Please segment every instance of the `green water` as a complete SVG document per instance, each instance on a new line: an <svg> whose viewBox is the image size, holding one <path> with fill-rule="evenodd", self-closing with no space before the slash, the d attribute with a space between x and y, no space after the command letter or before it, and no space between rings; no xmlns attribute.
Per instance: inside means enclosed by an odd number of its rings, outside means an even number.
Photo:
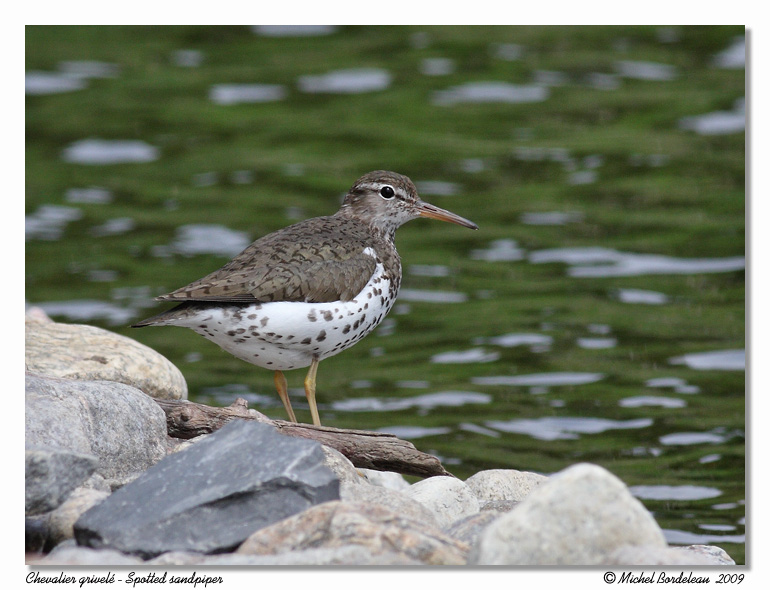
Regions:
<svg viewBox="0 0 770 590"><path fill-rule="evenodd" d="M404 289L455 293L456 302L399 301L385 326L353 348L321 364L318 376L319 407L324 424L345 428L386 429L408 435L419 449L438 455L450 471L464 478L482 469L507 468L552 473L582 460L601 464L632 486L652 486L663 499L643 499L672 542L716 544L745 564L745 371L693 368L670 360L692 353L745 349L745 273L741 266L745 235L745 132L703 134L680 126L684 118L722 111L733 114L745 92L745 69L716 67L713 59L745 33L741 27L506 27L340 28L328 36L268 38L245 27L26 27L26 71L57 72L74 60L115 64L105 73L83 80L81 90L26 96L26 300L51 310L57 320L98 325L135 338L165 355L183 371L193 400L226 405L239 394L270 416L284 418L269 372L236 360L192 332L171 328L131 330L127 324L161 309L150 298L195 280L226 262L227 254L175 252L179 228L201 223L224 226L248 241L302 218L333 213L351 182L370 169L393 169L418 181L424 199L478 222L478 232L423 219L400 228L396 240L405 267ZM142 141L159 156L152 161L103 165L66 162L64 150L86 139ZM386 87L358 93L312 93L301 90L300 77L356 68L373 68ZM638 276L584 276L566 261L536 262L545 251L559 248L585 256L587 247L644 269ZM498 82L520 86L543 101L436 103L454 95L436 94L474 82ZM282 98L267 102L219 104L209 96L216 84L281 85ZM553 374L592 374L588 382L563 385L492 384L482 378ZM44 205L71 207L71 219L46 233L28 222L46 218ZM301 391L303 371L287 374L299 420L310 420ZM507 347L494 338L509 334L536 334L540 343ZM526 213L567 213L560 225L531 224ZM738 263L716 272L692 270L693 259ZM432 363L434 355L474 350L468 362ZM632 289L651 292L657 303L632 303L621 300ZM57 312L54 303L82 301L83 315ZM106 189L104 202L70 192L91 187ZM679 387L650 387L650 379L679 378ZM496 246L506 260L487 260L495 240L510 240ZM642 79L618 73L628 68L642 68ZM97 302L113 305L100 314Z"/></svg>

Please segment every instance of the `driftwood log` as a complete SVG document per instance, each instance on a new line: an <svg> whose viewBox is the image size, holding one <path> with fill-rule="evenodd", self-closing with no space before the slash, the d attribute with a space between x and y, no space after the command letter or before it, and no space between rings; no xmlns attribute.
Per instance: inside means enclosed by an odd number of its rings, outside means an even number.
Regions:
<svg viewBox="0 0 770 590"><path fill-rule="evenodd" d="M312 439L337 450L345 456L357 467L424 477L451 475L434 456L418 451L412 443L402 440L391 434L360 430L341 429L272 419L248 407L248 402L241 397L227 407L214 407L183 400L155 400L166 413L168 434L174 438L189 439L215 431L234 419L252 420L273 425L280 433L290 436Z"/></svg>

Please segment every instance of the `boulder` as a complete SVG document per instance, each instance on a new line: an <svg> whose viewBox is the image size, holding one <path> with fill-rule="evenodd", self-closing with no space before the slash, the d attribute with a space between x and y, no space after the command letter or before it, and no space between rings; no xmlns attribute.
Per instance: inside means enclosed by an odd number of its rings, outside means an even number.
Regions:
<svg viewBox="0 0 770 590"><path fill-rule="evenodd" d="M572 466L552 476L508 513L495 520L481 534L469 561L479 565L526 565L533 566L556 565L596 565L605 563L612 552L623 546L646 546L663 549L667 547L662 531L646 508L633 496L623 482L602 467L585 463Z"/></svg>
<svg viewBox="0 0 770 590"><path fill-rule="evenodd" d="M99 460L95 472L116 487L132 479L165 456L167 435L165 413L151 398L139 390L124 384L111 382L92 382L28 375L25 380L25 441L27 446L64 450L77 454L94 456Z"/></svg>
<svg viewBox="0 0 770 590"><path fill-rule="evenodd" d="M25 315L25 363L27 372L61 378L88 381L112 381L122 383L138 388L148 395L161 399L187 399L187 383L178 368L156 351L130 338L93 326L52 322L43 314L32 312Z"/></svg>
<svg viewBox="0 0 770 590"><path fill-rule="evenodd" d="M270 425L250 421L234 420L201 441L182 451L170 455L81 516L74 526L75 537L80 545L96 548L110 548L148 558L171 551L210 553L232 550L239 545L254 531L305 510L316 504L339 498L339 480L324 464L325 456L318 442L281 435Z"/></svg>

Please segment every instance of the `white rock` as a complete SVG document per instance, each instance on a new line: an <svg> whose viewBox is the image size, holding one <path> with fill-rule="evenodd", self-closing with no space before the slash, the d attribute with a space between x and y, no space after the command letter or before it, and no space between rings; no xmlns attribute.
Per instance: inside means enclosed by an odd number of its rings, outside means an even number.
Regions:
<svg viewBox="0 0 770 590"><path fill-rule="evenodd" d="M466 480L467 485L477 498L481 505L495 501L513 501L520 502L529 495L531 491L549 479L545 476L530 472L525 472L509 469L492 469L478 472Z"/></svg>
<svg viewBox="0 0 770 590"><path fill-rule="evenodd" d="M423 480L412 485L405 493L410 497L424 505L433 512L439 525L443 528L448 527L457 520L479 512L480 508L477 498L463 481L452 477L438 476Z"/></svg>
<svg viewBox="0 0 770 590"><path fill-rule="evenodd" d="M483 565L595 565L604 563L617 548L628 545L666 548L667 544L660 528L647 510L630 492L622 481L603 468L592 464L582 463L570 467L552 476L513 510L496 520L482 533L470 559L472 563Z"/></svg>

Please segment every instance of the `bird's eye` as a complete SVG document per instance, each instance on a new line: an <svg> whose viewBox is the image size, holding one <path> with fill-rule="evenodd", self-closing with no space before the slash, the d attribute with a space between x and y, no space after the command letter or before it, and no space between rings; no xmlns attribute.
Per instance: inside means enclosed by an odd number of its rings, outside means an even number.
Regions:
<svg viewBox="0 0 770 590"><path fill-rule="evenodd" d="M393 188L388 185L384 185L380 190L380 194L383 198L387 199L391 199L395 196L395 192Z"/></svg>

